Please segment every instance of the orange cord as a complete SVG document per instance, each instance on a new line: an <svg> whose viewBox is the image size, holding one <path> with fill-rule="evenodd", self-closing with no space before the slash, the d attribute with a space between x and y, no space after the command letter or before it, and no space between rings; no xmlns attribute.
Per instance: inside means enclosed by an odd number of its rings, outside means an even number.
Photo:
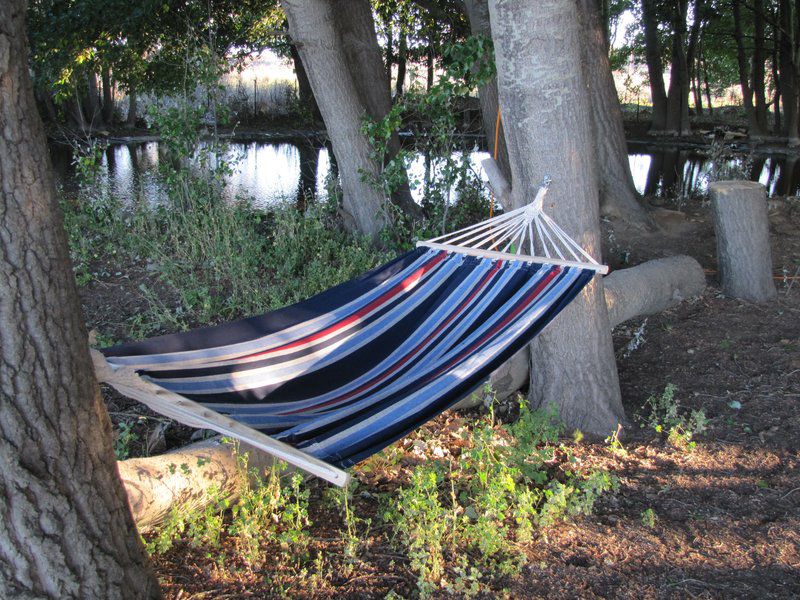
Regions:
<svg viewBox="0 0 800 600"><path fill-rule="evenodd" d="M501 120L501 114L499 106L496 120L494 136L494 148L493 157L495 161L497 161L498 155L499 135L499 131ZM491 192L490 197L491 200L490 205L490 218L494 217L493 216L493 212L495 201L493 192Z"/></svg>

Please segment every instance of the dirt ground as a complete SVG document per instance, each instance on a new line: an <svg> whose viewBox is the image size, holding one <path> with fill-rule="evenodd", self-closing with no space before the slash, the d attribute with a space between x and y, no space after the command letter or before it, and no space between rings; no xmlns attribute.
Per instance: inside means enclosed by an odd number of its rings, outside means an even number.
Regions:
<svg viewBox="0 0 800 600"><path fill-rule="evenodd" d="M704 295L656 316L622 325L614 331L623 397L630 424L623 430L625 451L613 452L605 442L564 440L580 462L612 470L620 479L620 491L601 497L592 516L580 517L545 530L527 550L528 562L519 576L498 583L497 595L514 598L615 597L627 598L762 597L792 598L800 596L800 265L800 199L770 200L770 225L778 298L761 306L724 297L718 287L713 234L706 204L692 200L682 214L658 212L667 233L637 237L630 242L619 242L626 236L616 235L617 255L628 254L632 263L680 252L696 257L707 271L709 286ZM312 590L304 586L279 590L258 572L236 578L220 577L210 556L180 547L155 560L157 571L168 598L312 597L381 598L392 590L404 598L413 594L416 580L404 556L392 547L377 518L363 549L360 567L347 577L335 568L342 551L336 540L335 520L323 512L312 515L315 547L326 552L331 563L326 579ZM696 437L697 446L691 453L673 447L651 430L638 426L643 403L671 383L677 387L675 396L685 409L703 408L709 420L707 431ZM90 321L109 323L112 315L101 308L113 304L98 290L84 292ZM378 513L378 503L370 493L359 498L356 513L363 518ZM130 415L134 407L109 396L112 415ZM167 434L167 447L184 441L189 430L172 427ZM385 491L397 486L393 480L373 480L365 489ZM645 341L630 353L625 350L638 329ZM443 415L429 427L442 427L457 416ZM653 517L649 523L642 516L649 508ZM320 490L312 490L312 508Z"/></svg>

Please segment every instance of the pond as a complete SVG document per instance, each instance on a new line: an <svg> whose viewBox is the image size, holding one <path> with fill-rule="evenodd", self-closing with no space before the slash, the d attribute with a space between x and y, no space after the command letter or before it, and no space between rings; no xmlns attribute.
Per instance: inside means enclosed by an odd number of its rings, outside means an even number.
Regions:
<svg viewBox="0 0 800 600"><path fill-rule="evenodd" d="M238 197L252 198L257 207L267 207L278 203L295 202L302 193L326 197L329 174L332 168L330 149L314 139L273 142L239 141L231 143L226 158L236 167L228 179L226 194L232 199ZM686 199L704 193L714 164L710 158L698 150L629 144L629 159L636 188L641 194ZM163 154L160 142L137 142L128 144L116 143L108 146L103 156L99 184L126 204L140 200L156 202L164 196L158 181L157 168ZM727 157L717 161L725 168L745 177L766 184L769 195L797 195L800 190L800 161L794 156L761 155ZM68 187L74 185L73 149L68 146L53 143L51 153L58 183ZM417 154L409 168L411 181L422 181L426 170L424 157ZM470 153L471 166L484 178L480 163L489 153L476 149ZM417 201L421 199L422 185L411 191Z"/></svg>

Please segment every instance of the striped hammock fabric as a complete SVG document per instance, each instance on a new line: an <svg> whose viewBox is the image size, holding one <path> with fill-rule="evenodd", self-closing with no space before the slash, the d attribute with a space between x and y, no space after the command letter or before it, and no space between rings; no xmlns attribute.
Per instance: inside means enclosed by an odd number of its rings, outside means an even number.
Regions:
<svg viewBox="0 0 800 600"><path fill-rule="evenodd" d="M228 324L116 346L102 351L108 366L105 379L126 394L124 382L116 386L113 372L126 371L154 390L204 416L222 415L244 427L236 431L214 426L214 422L169 416L254 441L240 433L256 430L287 450L281 457L296 464L286 444L314 463L344 468L372 455L458 402L481 385L495 369L525 345L561 311L603 267L576 252L566 257L555 230L543 246L544 260L519 253L526 240L532 245L537 216L529 212L507 213L482 230L478 226L429 242L383 266L295 305ZM473 237L485 230L494 243L460 248L451 244L458 234ZM516 223L517 234L504 237L500 225ZM140 389L137 399L147 401ZM559 257L550 256L558 248Z"/></svg>

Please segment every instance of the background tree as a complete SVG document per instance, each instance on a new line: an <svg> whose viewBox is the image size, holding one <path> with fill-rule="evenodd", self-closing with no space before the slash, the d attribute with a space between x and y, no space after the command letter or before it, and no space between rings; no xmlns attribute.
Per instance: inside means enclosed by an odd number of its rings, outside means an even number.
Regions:
<svg viewBox="0 0 800 600"><path fill-rule="evenodd" d="M516 126L506 132L514 184L512 196L517 207L529 201L531 192L547 173L555 178L548 195L548 210L564 229L595 257L600 258L599 206L595 165L592 160L592 134L585 80L581 65L581 40L578 20L572 3L554 0L532 3L522 0L490 0L489 6L497 66L499 94L503 112ZM531 402L535 407L553 403L558 406L561 417L568 426L600 434L609 434L624 417L601 279L596 277L585 290L532 345Z"/></svg>
<svg viewBox="0 0 800 600"><path fill-rule="evenodd" d="M0 4L0 282L0 454L4 465L0 472L0 504L4 516L0 523L0 593L4 597L157 598L160 594L132 520L116 468L110 423L93 373L83 321L40 119L37 114L28 72L24 1L12 0Z"/></svg>

